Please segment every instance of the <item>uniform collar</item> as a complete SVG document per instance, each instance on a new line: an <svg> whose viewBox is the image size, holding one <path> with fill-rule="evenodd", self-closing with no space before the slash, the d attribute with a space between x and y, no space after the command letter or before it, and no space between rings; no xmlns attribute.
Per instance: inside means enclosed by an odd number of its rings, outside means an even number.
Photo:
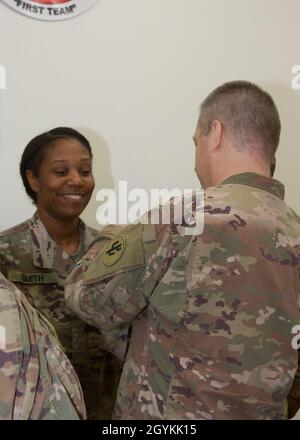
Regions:
<svg viewBox="0 0 300 440"><path fill-rule="evenodd" d="M78 252L75 256L70 256L58 246L56 242L51 238L46 229L37 212L35 212L33 216L29 221L29 225L31 233L32 244L33 264L34 266L47 269L53 269L59 272L65 272L67 273L74 264L75 259L77 255L82 253L82 247L86 248L89 242L89 238L85 224L80 220L79 226L80 230L81 242L80 248Z"/></svg>
<svg viewBox="0 0 300 440"><path fill-rule="evenodd" d="M234 175L228 178L221 183L221 185L232 184L238 184L250 186L264 190L271 193L276 196L284 200L285 194L285 188L283 184L277 180L272 178L261 175L254 173L248 172L243 174Z"/></svg>

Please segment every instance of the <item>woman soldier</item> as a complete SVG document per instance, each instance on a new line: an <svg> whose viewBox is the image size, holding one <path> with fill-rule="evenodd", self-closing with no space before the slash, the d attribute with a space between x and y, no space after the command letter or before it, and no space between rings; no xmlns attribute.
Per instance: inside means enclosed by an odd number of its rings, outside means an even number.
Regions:
<svg viewBox="0 0 300 440"><path fill-rule="evenodd" d="M32 305L36 307L54 326L64 350L75 368L82 386L89 419L110 419L120 372L120 363L118 359L105 350L107 341L96 329L84 323L73 315L66 307L64 299L64 283L67 276L81 258L89 245L97 235L97 231L85 225L79 217L89 202L94 188L94 179L92 173L92 154L89 142L83 135L71 128L59 127L38 136L31 140L24 150L20 165L20 172L26 192L33 201L37 208L32 218L0 234L0 271L23 291Z"/></svg>

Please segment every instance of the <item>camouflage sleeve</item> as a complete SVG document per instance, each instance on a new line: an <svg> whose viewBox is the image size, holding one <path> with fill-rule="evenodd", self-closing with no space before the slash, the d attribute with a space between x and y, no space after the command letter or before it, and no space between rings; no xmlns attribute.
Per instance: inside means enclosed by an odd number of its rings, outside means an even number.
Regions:
<svg viewBox="0 0 300 440"><path fill-rule="evenodd" d="M81 387L75 372L60 346L57 339L53 328L48 322L37 310L31 306L22 292L0 274L0 420L26 420L30 419L57 420L77 420L81 418L86 418L86 414Z"/></svg>
<svg viewBox="0 0 300 440"><path fill-rule="evenodd" d="M293 385L291 390L288 396L288 419L293 418L296 414L300 407L300 350L298 350L298 369L294 379Z"/></svg>
<svg viewBox="0 0 300 440"><path fill-rule="evenodd" d="M168 258L171 252L171 235L166 228L162 232L162 227L138 224L125 227L122 232L108 242L100 241L96 242L85 257L77 266L67 279L65 292L67 305L84 321L100 329L111 330L127 326L146 306L154 288L166 269Z"/></svg>
<svg viewBox="0 0 300 440"><path fill-rule="evenodd" d="M293 384L287 399L288 409L288 418L290 419L294 417L300 408L300 347L299 349L300 340L299 335L297 340L298 344L298 368L294 378ZM298 290L298 298L299 310L300 308L300 293Z"/></svg>
<svg viewBox="0 0 300 440"><path fill-rule="evenodd" d="M7 262L5 258L4 251L4 246L2 242L0 237L0 273L1 273L5 276L7 276Z"/></svg>
<svg viewBox="0 0 300 440"><path fill-rule="evenodd" d="M15 334L21 334L20 325L14 318L18 313L17 308L17 304L14 297L14 293L9 289L8 283L0 274L0 290L1 294L0 303L0 420L13 419L14 402L15 402L18 379L20 374L22 359L22 342L20 337L16 339Z"/></svg>

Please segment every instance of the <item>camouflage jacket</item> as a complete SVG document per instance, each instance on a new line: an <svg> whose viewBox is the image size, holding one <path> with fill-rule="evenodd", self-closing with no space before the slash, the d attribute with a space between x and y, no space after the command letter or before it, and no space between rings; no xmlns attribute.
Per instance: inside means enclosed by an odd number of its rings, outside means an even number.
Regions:
<svg viewBox="0 0 300 440"><path fill-rule="evenodd" d="M49 235L45 227L36 213L31 219L0 234L0 270L8 279L16 284L25 294L30 303L38 309L52 324L68 357L72 363L79 378L83 391L89 419L109 419L111 415L120 374L120 361L108 351L108 339L96 329L86 324L76 317L66 306L64 296L64 284L67 276L75 265L80 259L98 232L80 222L81 242L81 248L76 256L70 256L59 248Z"/></svg>
<svg viewBox="0 0 300 440"><path fill-rule="evenodd" d="M53 327L29 303L22 292L0 274L0 415L0 420L12 419L17 420L37 419L50 420L74 420L86 417L82 393L78 379L69 361L59 345Z"/></svg>
<svg viewBox="0 0 300 440"><path fill-rule="evenodd" d="M170 225L130 225L109 242L100 237L66 282L66 302L82 319L100 328L114 328L131 322L132 328L131 340L119 387L114 417L125 419L286 419L286 400L290 391L299 408L300 387L297 349L292 344L294 326L300 323L300 218L284 203L284 186L278 181L251 173L246 173L230 177L220 185L206 189L204 200L204 229L200 235L192 236L183 235L181 226Z"/></svg>

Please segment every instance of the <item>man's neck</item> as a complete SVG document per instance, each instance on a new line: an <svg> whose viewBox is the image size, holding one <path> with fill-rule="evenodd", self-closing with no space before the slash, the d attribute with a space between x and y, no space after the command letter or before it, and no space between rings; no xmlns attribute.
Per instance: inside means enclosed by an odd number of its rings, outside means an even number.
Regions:
<svg viewBox="0 0 300 440"><path fill-rule="evenodd" d="M228 168L225 167L218 172L215 172L212 177L212 186L218 185L230 177L234 175L245 173L253 173L261 175L267 177L271 177L270 169L269 169L267 165L262 165L260 166L248 164L247 165L245 164L244 166L240 165L236 166L232 166Z"/></svg>

